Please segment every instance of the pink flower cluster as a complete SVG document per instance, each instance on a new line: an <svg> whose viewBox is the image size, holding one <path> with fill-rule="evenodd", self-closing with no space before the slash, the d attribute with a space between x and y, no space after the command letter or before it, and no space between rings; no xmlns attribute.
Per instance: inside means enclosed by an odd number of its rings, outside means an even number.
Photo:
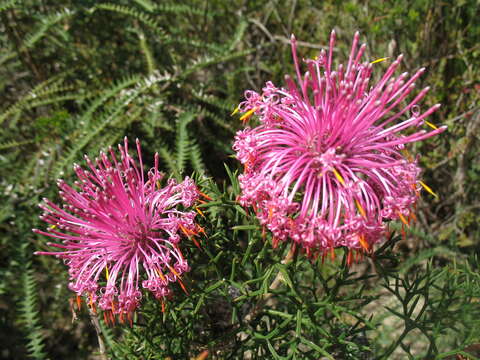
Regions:
<svg viewBox="0 0 480 360"><path fill-rule="evenodd" d="M246 167L239 179L242 191L239 201L242 205L253 207L260 222L272 232L275 242L290 239L300 245L310 254L319 254L340 246L363 251L367 251L382 238L386 230L386 221L399 219L406 224L414 217L413 208L421 189L417 159L408 154L404 145L426 139L444 131L446 127L437 128L424 119L439 108L438 104L420 113L418 104L430 89L424 88L409 102L406 97L415 89L415 82L425 69L421 69L409 77L406 72L394 77L402 59L401 55L392 62L378 82L371 85L372 72L378 61L361 62L367 45L359 45L359 33L355 34L347 65L340 64L334 71L332 58L336 34L332 31L328 53L322 50L316 59L303 60L308 71L302 75L298 58L295 37L291 42L298 84L286 76L286 88L277 88L269 81L260 93L245 91L245 99L237 109L244 114L240 119L246 122L253 114L257 115L260 123L255 128L247 127L237 133L233 147L239 160Z"/></svg>
<svg viewBox="0 0 480 360"><path fill-rule="evenodd" d="M194 221L196 212L184 210L193 205L200 195L193 181L187 177L181 184L170 178L162 189L159 184L163 176L158 170L158 154L155 154L155 164L145 178L139 140L136 144L140 167L128 152L128 145L126 137L123 145L119 145L120 160L110 147L108 154L103 153L93 162L86 156L87 169L75 165L74 170L78 178L73 188L59 179L60 196L65 204L61 207L46 199L40 206L45 213L40 218L50 224L49 231L33 230L38 233L61 241L57 243L47 243L60 251L36 252L42 255L54 255L62 259L69 268L70 281L69 288L80 296L85 296L92 309L96 303L110 314L110 320L115 315L131 317L143 297L141 288L148 290L157 298L162 300L171 293L170 284L178 281L182 287L181 276L190 269L178 246L182 233L190 235L197 232L198 228Z"/></svg>

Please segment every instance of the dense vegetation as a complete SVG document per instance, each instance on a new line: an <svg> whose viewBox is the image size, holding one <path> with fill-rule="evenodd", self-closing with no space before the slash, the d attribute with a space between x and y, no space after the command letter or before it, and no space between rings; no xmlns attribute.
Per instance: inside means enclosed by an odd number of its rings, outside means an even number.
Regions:
<svg viewBox="0 0 480 360"><path fill-rule="evenodd" d="M212 358L291 359L447 358L456 354L472 359L480 342L480 282L478 252L480 248L480 101L480 7L477 1L394 0L377 2L288 0L284 1L179 1L4 0L0 1L0 37L0 165L0 357L6 359L98 359L98 338L87 311L72 310L65 266L55 258L33 256L33 251L46 249L46 239L31 232L34 227L42 228L37 205L44 196L58 201L56 178L73 181L72 165L127 137L141 139L146 163L159 151L162 170L179 179L191 173L214 200L202 206L205 217L201 221L208 235L199 251L193 243L185 242L185 250L194 265L186 281L190 296L177 289L163 314L159 303L150 298L138 312L133 326L108 327L100 320L100 333L110 359L189 359L208 349ZM281 263L290 248L285 244L274 250L253 217L235 202L239 189L235 170L240 166L232 157L231 140L242 123L230 115L247 89L259 90L268 79L282 85L284 75L293 72L289 42L290 33L297 35L301 55L312 57L326 44L331 28L338 32L338 58L346 59L353 32L360 30L370 59L405 54L402 72L427 67L418 85L432 87L424 106L443 103L429 122L448 125L448 131L411 149L421 155L424 181L438 194L438 199L425 192L418 208L417 220L402 238L399 224L391 224L398 233L362 263L347 268L345 252L338 248L336 261L310 262L301 255ZM283 277L282 285L270 288L278 273Z"/></svg>

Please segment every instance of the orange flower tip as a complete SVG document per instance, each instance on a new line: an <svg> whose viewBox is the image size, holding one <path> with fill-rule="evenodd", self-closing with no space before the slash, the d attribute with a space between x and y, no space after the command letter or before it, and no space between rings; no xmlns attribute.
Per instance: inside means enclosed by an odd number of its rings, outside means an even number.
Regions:
<svg viewBox="0 0 480 360"><path fill-rule="evenodd" d="M272 239L272 246L275 250L277 247L279 242L278 238L274 237Z"/></svg>
<svg viewBox="0 0 480 360"><path fill-rule="evenodd" d="M330 250L331 260L334 261L336 256L335 254L335 250L333 246L330 248Z"/></svg>
<svg viewBox="0 0 480 360"><path fill-rule="evenodd" d="M347 259L347 266L350 267L352 263L353 256L353 252L352 250L348 250Z"/></svg>
<svg viewBox="0 0 480 360"><path fill-rule="evenodd" d="M409 217L411 220L416 221L417 221L417 219L416 215L412 212L410 212Z"/></svg>
<svg viewBox="0 0 480 360"><path fill-rule="evenodd" d="M82 300L80 296L78 294L76 297L77 307L79 311L81 308Z"/></svg>
<svg viewBox="0 0 480 360"><path fill-rule="evenodd" d="M398 212L398 215L403 224L409 228L410 226L409 224L402 213L400 212Z"/></svg>
<svg viewBox="0 0 480 360"><path fill-rule="evenodd" d="M359 242L361 246L364 250L368 252L370 250L370 246L368 242L365 239L363 235L359 237Z"/></svg>
<svg viewBox="0 0 480 360"><path fill-rule="evenodd" d="M202 192L199 192L200 195L204 198L208 200L212 200L212 198L206 194Z"/></svg>
<svg viewBox="0 0 480 360"><path fill-rule="evenodd" d="M185 286L179 277L178 282L179 280L179 284L184 292L185 292L186 295L189 296L189 294Z"/></svg>
<svg viewBox="0 0 480 360"><path fill-rule="evenodd" d="M191 238L195 245L198 249L202 250L202 249L199 243L196 239L192 237L193 238Z"/></svg>
<svg viewBox="0 0 480 360"><path fill-rule="evenodd" d="M209 355L209 351L207 350L205 350L199 354L196 358L195 360L203 360L207 359L208 355Z"/></svg>

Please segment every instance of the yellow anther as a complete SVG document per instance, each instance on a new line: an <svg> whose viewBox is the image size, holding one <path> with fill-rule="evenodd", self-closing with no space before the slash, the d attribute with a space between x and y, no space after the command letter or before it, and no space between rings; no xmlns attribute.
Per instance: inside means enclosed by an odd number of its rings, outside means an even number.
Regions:
<svg viewBox="0 0 480 360"><path fill-rule="evenodd" d="M160 181L158 179L156 183L158 189L162 188L161 187Z"/></svg>
<svg viewBox="0 0 480 360"><path fill-rule="evenodd" d="M180 277L180 276L173 267L169 266L168 267L173 274L178 277Z"/></svg>
<svg viewBox="0 0 480 360"><path fill-rule="evenodd" d="M240 111L239 107L236 107L232 113L231 112L231 116L233 116L239 112Z"/></svg>
<svg viewBox="0 0 480 360"><path fill-rule="evenodd" d="M409 216L409 220L410 219L414 221L417 221L417 219L416 215L412 212L410 212Z"/></svg>
<svg viewBox="0 0 480 360"><path fill-rule="evenodd" d="M371 64L373 64L377 63L382 62L389 59L391 57L383 57L385 58L380 58L371 62Z"/></svg>
<svg viewBox="0 0 480 360"><path fill-rule="evenodd" d="M161 279L163 281L165 281L165 277L164 276L160 270L156 268L154 268L154 269L157 274Z"/></svg>
<svg viewBox="0 0 480 360"><path fill-rule="evenodd" d="M256 107L254 108L253 108L245 113L245 114L240 117L240 120L244 122L248 120L253 114L257 109Z"/></svg>
<svg viewBox="0 0 480 360"><path fill-rule="evenodd" d="M425 120L425 124L426 124L433 129L436 130L439 128L437 127L433 124Z"/></svg>
<svg viewBox="0 0 480 360"><path fill-rule="evenodd" d="M333 169L334 174L339 182L343 185L345 185L345 182L343 178L338 171L334 168Z"/></svg>
<svg viewBox="0 0 480 360"><path fill-rule="evenodd" d="M363 217L366 219L366 213L364 209L361 205L359 201L356 199L355 198L355 202L358 210L362 216Z"/></svg>
<svg viewBox="0 0 480 360"><path fill-rule="evenodd" d="M422 181L419 181L420 185L428 192L436 198L439 198L439 196L427 185Z"/></svg>
<svg viewBox="0 0 480 360"><path fill-rule="evenodd" d="M205 218L205 216L203 212L197 207L195 208L198 213L203 217Z"/></svg>
<svg viewBox="0 0 480 360"><path fill-rule="evenodd" d="M106 279L108 282L109 278L109 273L108 266L106 263L105 267L106 273Z"/></svg>
<svg viewBox="0 0 480 360"><path fill-rule="evenodd" d="M52 225L48 228L51 230L53 230L57 228L57 225Z"/></svg>

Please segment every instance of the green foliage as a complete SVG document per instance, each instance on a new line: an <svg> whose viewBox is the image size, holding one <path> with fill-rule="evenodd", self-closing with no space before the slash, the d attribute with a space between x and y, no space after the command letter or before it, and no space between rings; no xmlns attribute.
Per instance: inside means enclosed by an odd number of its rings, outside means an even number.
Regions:
<svg viewBox="0 0 480 360"><path fill-rule="evenodd" d="M0 311L2 358L55 358L86 359L99 349L86 312L78 312L79 320L71 326L65 267L54 258L29 256L33 251L46 248L45 239L33 235L29 229L40 226L37 205L42 197L58 199L54 183L59 176L71 182L73 162L81 163L85 153L92 157L126 137L141 139L145 164L151 164L154 152L159 152L161 168L170 176L180 179L193 173L202 190L214 199L198 207L206 216L201 221L209 237L201 240L202 251L187 240L183 242L192 270L185 280L190 296L177 289L163 314L160 303L147 296L131 327L110 328L101 322L102 334L112 359L193 358L207 349L213 359L363 359L446 358L457 355L473 358L469 349L480 342L478 260L473 255L480 249L479 182L480 87L478 1L439 2L432 0L406 0L377 2L345 1L183 1L122 0L110 1L1 0L0 5L1 28L0 81ZM421 154L425 182L439 194L439 199L426 196L419 206L418 221L402 239L394 236L369 259L348 268L343 248L336 251L336 261L310 262L297 250L292 260L284 261L290 250L288 243L272 249L271 240L251 214L236 203L239 192L237 165L230 157L232 140L241 123L229 116L247 89L259 90L268 79L281 86L284 75L293 71L288 41L291 32L298 37L300 57L315 56L326 41L331 28L337 29L337 58L345 60L354 31L359 30L368 43L367 56L372 59L404 53L404 72L426 66L428 74L419 79L417 87L432 85L425 107L441 101L442 109L431 118L431 123L449 125L448 133L413 147L412 152ZM391 228L400 233L400 225L392 224Z"/></svg>
<svg viewBox="0 0 480 360"><path fill-rule="evenodd" d="M46 359L46 355L44 347L44 337L39 323L38 300L38 293L33 271L30 267L30 263L27 263L22 276L23 290L23 298L20 304L20 312L21 310L20 320L24 322L23 326L28 340L26 347L30 357L37 360Z"/></svg>
<svg viewBox="0 0 480 360"><path fill-rule="evenodd" d="M193 358L206 349L215 358L243 359L247 352L252 359L371 359L403 358L407 354L412 358L442 358L454 350L459 353L480 337L479 309L476 303L480 297L480 278L474 269L479 268L477 259L468 259L435 268L421 256L416 260L416 271L401 272L402 264L392 249L402 239L394 236L370 258L376 272L361 263L347 266L347 251L336 250L337 260L311 262L300 252L292 252L289 244L281 244L278 249L272 249L270 237L266 237L252 215L248 215L235 201L238 191L237 175L226 168L232 188L228 192L209 181L203 181L203 189L215 200L199 206L206 217L202 222L210 237L201 239L201 251L191 242L184 243L184 251L191 260L192 270L184 279L190 294L186 296L178 286L164 313L160 302L150 298L138 312L132 328L125 327L120 337L112 341L111 356L128 359L164 357L179 358ZM378 290L383 286L387 291Z"/></svg>

